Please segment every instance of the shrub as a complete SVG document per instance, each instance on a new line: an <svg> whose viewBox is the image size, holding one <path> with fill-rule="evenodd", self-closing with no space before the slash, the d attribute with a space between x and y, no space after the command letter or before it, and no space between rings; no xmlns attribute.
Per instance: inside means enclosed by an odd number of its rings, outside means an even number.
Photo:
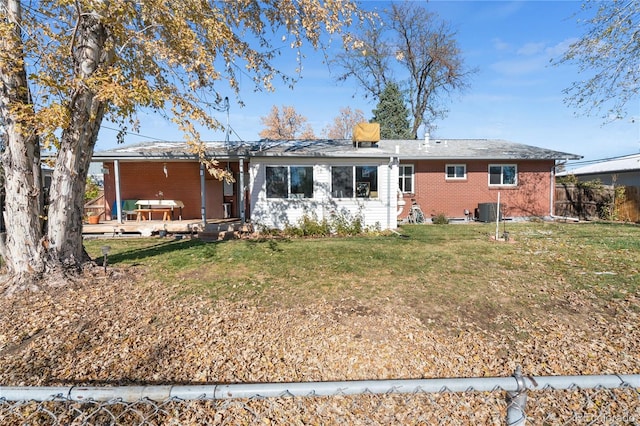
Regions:
<svg viewBox="0 0 640 426"><path fill-rule="evenodd" d="M324 237L332 235L341 236L351 236L373 231L380 230L380 225L370 228L364 226L363 218L360 215L353 217L346 213L334 213L327 219L319 220L315 214L306 214L297 221L296 225L287 225L282 232L284 235L292 237Z"/></svg>
<svg viewBox="0 0 640 426"><path fill-rule="evenodd" d="M346 214L342 213L333 213L331 216L331 227L333 234L340 236L344 236L355 235L359 234L363 232L363 222L361 217L359 216L352 218Z"/></svg>
<svg viewBox="0 0 640 426"><path fill-rule="evenodd" d="M85 192L84 198L86 202L96 199L100 195L102 188L95 178L89 176L86 181Z"/></svg>
<svg viewBox="0 0 640 426"><path fill-rule="evenodd" d="M306 213L298 220L296 224L287 224L283 230L270 228L260 224L255 224L255 228L262 237L276 237L280 236L291 237L325 237L333 235L338 236L352 236L370 232L381 233L381 226L378 222L375 226L367 227L364 225L364 221L361 215L357 215L354 217L347 213L341 213L333 212L327 220L327 218L320 220L315 213Z"/></svg>
<svg viewBox="0 0 640 426"><path fill-rule="evenodd" d="M283 231L273 228L267 226L263 224L258 223L254 223L254 228L258 234L259 234L263 237L267 238L268 237L277 237L282 235Z"/></svg>
<svg viewBox="0 0 640 426"><path fill-rule="evenodd" d="M570 185L577 185L579 182L576 176L572 174L568 174L568 175L556 177L556 182L557 184Z"/></svg>
<svg viewBox="0 0 640 426"><path fill-rule="evenodd" d="M301 237L310 236L326 236L330 234L330 226L326 219L319 220L315 214L310 215L306 214L299 219L297 225L288 225L284 231L285 235Z"/></svg>
<svg viewBox="0 0 640 426"><path fill-rule="evenodd" d="M444 213L439 213L432 217L432 223L438 225L448 224L449 222L448 218L446 217Z"/></svg>

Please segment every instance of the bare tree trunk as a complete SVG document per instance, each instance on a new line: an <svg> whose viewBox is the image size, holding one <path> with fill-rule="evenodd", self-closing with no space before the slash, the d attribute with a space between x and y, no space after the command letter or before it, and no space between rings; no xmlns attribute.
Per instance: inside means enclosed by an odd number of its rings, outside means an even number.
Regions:
<svg viewBox="0 0 640 426"><path fill-rule="evenodd" d="M82 242L82 221L85 186L90 161L106 107L87 80L102 66L108 65L112 57L105 48L108 34L98 14L78 12L78 21L72 47L77 85L68 104L70 123L63 131L53 173L46 233L43 229L43 204L39 137L27 123L33 122L34 108L30 98L20 34L20 0L0 0L0 8L6 15L5 22L14 25L12 36L0 39L0 78L2 82L0 101L1 118L6 132L6 148L2 156L6 187L6 235L0 239L0 253L6 261L10 279L4 286L4 291L10 293L27 289L37 289L41 284L58 285L65 282L69 275L78 271L87 259Z"/></svg>
<svg viewBox="0 0 640 426"><path fill-rule="evenodd" d="M101 102L95 100L95 96L91 93L83 93L74 98L72 121L69 128L64 131L54 170L50 192L51 198L48 215L48 221L49 253L52 260L49 266L56 269L61 267L65 270L71 269L78 269L85 260L82 239L82 227L85 185L91 158L94 148L104 109Z"/></svg>
<svg viewBox="0 0 640 426"><path fill-rule="evenodd" d="M84 195L89 166L106 107L89 84L85 84L86 79L94 75L99 68L110 62L112 55L104 48L108 38L108 34L98 15L93 13L80 13L76 37L72 47L75 63L74 73L78 78L78 83L69 104L70 120L69 126L63 130L50 190L51 199L48 218L49 253L51 261L49 267L58 270L79 269L85 260L82 239L82 224Z"/></svg>
<svg viewBox="0 0 640 426"><path fill-rule="evenodd" d="M6 196L5 215L6 233L0 241L0 250L12 278L9 288L13 290L33 288L41 277L45 269L45 252L42 239L43 205L39 139L33 130L23 124L29 120L21 120L20 115L32 117L33 112L24 65L20 29L19 25L21 12L19 0L5 0L3 5L6 16L5 22L13 26L11 37L4 37L0 42L0 79L2 83L2 91L0 95L0 109L5 131L6 146L2 156L2 165L5 175L5 188Z"/></svg>

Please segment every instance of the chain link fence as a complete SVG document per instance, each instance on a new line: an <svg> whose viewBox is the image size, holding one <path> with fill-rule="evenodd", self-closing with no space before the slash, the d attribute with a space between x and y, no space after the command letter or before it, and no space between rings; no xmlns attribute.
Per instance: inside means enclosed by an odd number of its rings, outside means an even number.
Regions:
<svg viewBox="0 0 640 426"><path fill-rule="evenodd" d="M168 425L304 424L401 425L557 425L640 425L640 375L524 377L517 372L511 377L491 378L399 380L291 383L245 384L197 386L65 387L0 387L0 425Z"/></svg>

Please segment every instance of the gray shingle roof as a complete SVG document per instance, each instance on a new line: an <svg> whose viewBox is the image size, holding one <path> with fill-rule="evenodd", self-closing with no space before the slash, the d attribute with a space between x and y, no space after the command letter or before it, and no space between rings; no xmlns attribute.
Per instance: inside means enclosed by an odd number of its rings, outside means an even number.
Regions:
<svg viewBox="0 0 640 426"><path fill-rule="evenodd" d="M423 140L381 140L375 145L354 147L351 140L335 140L321 139L314 140L278 141L264 140L252 142L206 142L208 155L216 158L229 159L244 157L317 157L358 158L383 158L399 156L401 160L436 159L458 160L475 159L508 160L574 160L583 158L579 155L500 140L484 139L432 139L427 142ZM94 153L93 161L103 161L117 159L148 159L177 160L196 159L185 142L153 142L120 147Z"/></svg>

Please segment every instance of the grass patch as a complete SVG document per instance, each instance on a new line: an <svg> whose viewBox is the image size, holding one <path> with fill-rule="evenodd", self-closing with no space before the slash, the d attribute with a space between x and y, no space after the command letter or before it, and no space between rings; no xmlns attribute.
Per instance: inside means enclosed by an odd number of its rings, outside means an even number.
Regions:
<svg viewBox="0 0 640 426"><path fill-rule="evenodd" d="M198 293L215 299L244 300L266 308L273 306L294 306L319 300L338 301L353 298L368 304L387 303L407 306L426 322L465 318L476 323L494 324L498 316L517 316L535 319L538 315L565 314L571 317L590 314L580 310L580 298L589 298L603 314L607 314L607 303L639 294L640 228L636 226L600 223L576 224L536 223L506 225L511 236L508 243L491 241L496 226L480 224L445 226L412 225L401 228L404 238L394 234L337 238L238 240L204 244L197 240L139 239L89 240L85 244L90 254L101 260L101 246L110 245L109 266L143 268L148 277L161 281L183 293Z"/></svg>

